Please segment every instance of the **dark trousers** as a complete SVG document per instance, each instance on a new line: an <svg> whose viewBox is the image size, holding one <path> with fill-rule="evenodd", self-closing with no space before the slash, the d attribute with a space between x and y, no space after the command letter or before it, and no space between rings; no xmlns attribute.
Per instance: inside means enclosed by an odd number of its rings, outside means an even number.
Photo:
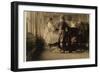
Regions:
<svg viewBox="0 0 100 73"><path fill-rule="evenodd" d="M58 43L59 48L63 50L64 51L67 49L67 45L66 47L67 41L67 32L63 32L65 31L61 32L59 36ZM62 44L62 45L61 46L61 44Z"/></svg>

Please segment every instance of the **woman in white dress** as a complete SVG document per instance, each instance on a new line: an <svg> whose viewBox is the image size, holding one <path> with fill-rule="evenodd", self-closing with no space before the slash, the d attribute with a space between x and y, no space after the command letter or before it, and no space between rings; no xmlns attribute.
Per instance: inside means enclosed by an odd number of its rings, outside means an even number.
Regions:
<svg viewBox="0 0 100 73"><path fill-rule="evenodd" d="M46 27L45 28L44 37L45 41L47 44L47 45L56 43L58 40L58 36L56 32L55 31L55 27L53 23L53 19L51 18L50 17Z"/></svg>

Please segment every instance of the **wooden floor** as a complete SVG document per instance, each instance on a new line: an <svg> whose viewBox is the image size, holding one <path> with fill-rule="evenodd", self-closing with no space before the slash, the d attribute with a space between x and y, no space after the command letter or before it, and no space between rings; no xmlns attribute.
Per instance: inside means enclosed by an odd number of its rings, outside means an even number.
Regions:
<svg viewBox="0 0 100 73"><path fill-rule="evenodd" d="M64 59L78 59L85 58L89 58L89 52L87 51L82 52L76 51L71 52L73 53L69 53L67 50L65 53L61 53L61 50L60 52L58 48L53 48L55 49L48 49L43 52L41 56L41 59L44 60L51 60Z"/></svg>

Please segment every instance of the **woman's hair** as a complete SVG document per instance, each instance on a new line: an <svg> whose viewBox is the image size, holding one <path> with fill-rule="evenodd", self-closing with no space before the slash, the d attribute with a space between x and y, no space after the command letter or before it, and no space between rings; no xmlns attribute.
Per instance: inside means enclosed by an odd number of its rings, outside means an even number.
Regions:
<svg viewBox="0 0 100 73"><path fill-rule="evenodd" d="M52 21L54 19L50 17L49 20L50 21Z"/></svg>

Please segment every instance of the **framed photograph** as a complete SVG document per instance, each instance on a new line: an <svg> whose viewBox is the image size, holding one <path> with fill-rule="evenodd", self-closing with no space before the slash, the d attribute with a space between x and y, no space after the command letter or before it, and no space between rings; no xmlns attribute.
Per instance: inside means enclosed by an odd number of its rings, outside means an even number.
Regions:
<svg viewBox="0 0 100 73"><path fill-rule="evenodd" d="M12 2L11 5L11 70L14 71L23 71L38 70L57 69L69 68L92 67L97 66L97 8L98 7L94 6L72 5L58 4L38 3L26 2Z"/></svg>

